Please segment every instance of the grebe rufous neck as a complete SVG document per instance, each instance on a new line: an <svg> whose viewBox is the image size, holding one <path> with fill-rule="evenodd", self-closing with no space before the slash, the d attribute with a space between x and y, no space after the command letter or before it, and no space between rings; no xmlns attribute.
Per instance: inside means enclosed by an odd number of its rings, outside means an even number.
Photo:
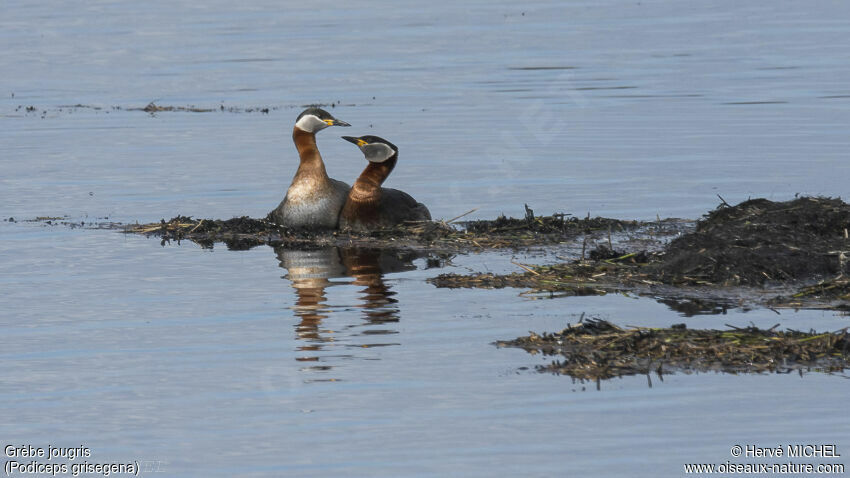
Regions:
<svg viewBox="0 0 850 478"><path fill-rule="evenodd" d="M325 110L315 107L309 107L298 116L293 131L293 139L300 157L300 164L284 198L274 211L269 213L269 219L277 224L289 227L315 229L336 229L338 225L338 218L350 188L346 183L333 179L328 176L321 156L316 145L315 134L330 126L350 126L350 124L335 118Z"/></svg>
<svg viewBox="0 0 850 478"><path fill-rule="evenodd" d="M354 184L349 193L340 215L339 227L360 230L366 230L374 228L389 227L408 221L431 220L431 215L427 208L405 192L381 186L396 165L398 158L398 148L388 141L376 136L367 135L358 138L346 136L341 137L358 146L369 163Z"/></svg>

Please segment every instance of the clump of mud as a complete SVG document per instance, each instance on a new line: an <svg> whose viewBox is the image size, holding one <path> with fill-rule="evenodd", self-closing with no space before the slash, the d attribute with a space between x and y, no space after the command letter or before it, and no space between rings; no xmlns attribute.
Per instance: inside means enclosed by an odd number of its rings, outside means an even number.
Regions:
<svg viewBox="0 0 850 478"><path fill-rule="evenodd" d="M716 371L729 373L780 372L811 370L831 372L839 372L850 366L850 337L845 329L832 333L807 333L795 331L778 331L753 327L724 330L691 330L680 324L667 328L637 328L623 329L601 319L589 319L555 333L534 334L495 344L501 347L520 347L533 354L558 355L563 359L538 367L538 371L568 375L581 380L593 380L632 375L647 375L653 371L659 375L680 372Z"/></svg>
<svg viewBox="0 0 850 478"><path fill-rule="evenodd" d="M672 241L666 249L662 262L655 270L656 279L666 283L694 282L699 281L722 285L759 285L772 282L825 279L848 272L850 213L850 206L839 199L805 197L786 202L774 202L764 199L753 199L734 206L723 205L698 222L695 231Z"/></svg>

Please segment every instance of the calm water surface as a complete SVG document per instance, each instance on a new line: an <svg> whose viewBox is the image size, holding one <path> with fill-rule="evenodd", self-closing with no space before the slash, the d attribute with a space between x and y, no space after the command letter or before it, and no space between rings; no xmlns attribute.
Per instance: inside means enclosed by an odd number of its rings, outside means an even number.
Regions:
<svg viewBox="0 0 850 478"><path fill-rule="evenodd" d="M378 134L400 146L402 160L387 185L410 192L442 219L479 207L470 217L522 214L524 202L541 214L557 211L628 218L697 217L720 202L759 196L782 200L801 194L847 195L850 104L850 8L843 2L555 2L430 2L427 7L378 2L348 7L337 2L175 5L171 2L8 2L0 6L0 217L66 216L81 221L149 222L181 214L202 217L262 216L279 202L297 164L289 136L294 118L305 103L334 103L333 113L354 127L322 131L318 141L332 177L352 181L365 164L340 134ZM846 376L677 374L648 385L646 376L608 381L599 387L528 370L546 359L490 345L528 332L559 330L585 313L624 325L713 327L755 325L833 330L848 326L848 318L831 312L762 310L684 317L654 300L620 296L542 299L511 290L437 290L424 281L442 272L514 271L510 253L440 257L364 249L230 251L172 244L100 230L73 229L28 222L0 222L0 360L0 396L5 412L0 424L3 443L90 447L92 462L157 461L167 476L676 476L684 463L727 462L733 444L836 443L845 457L850 439ZM219 109L209 113L135 111L149 103ZM514 257L531 263L556 260L554 251Z"/></svg>

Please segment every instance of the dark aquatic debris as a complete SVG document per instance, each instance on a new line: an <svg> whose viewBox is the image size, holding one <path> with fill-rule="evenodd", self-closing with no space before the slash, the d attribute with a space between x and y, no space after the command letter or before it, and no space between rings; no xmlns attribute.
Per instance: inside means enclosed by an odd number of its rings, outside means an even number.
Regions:
<svg viewBox="0 0 850 478"><path fill-rule="evenodd" d="M232 218L227 220L213 219L195 219L189 216L176 216L167 221L163 219L158 223L126 226L124 232L159 237L163 243L174 241L190 240L197 243L206 248L212 248L216 242L224 243L230 250L243 250L262 245L270 245L274 247L289 244L296 244L305 238L296 231L292 231L281 228L265 220L260 220L247 217ZM310 238L315 245L321 246L326 238L315 235Z"/></svg>
<svg viewBox="0 0 850 478"><path fill-rule="evenodd" d="M444 274L428 280L438 287L492 288L515 287L564 295L604 294L610 292L629 292L663 298L667 294L674 298L689 294L704 295L704 290L724 302L737 299L741 290L750 290L750 302L776 307L819 307L846 310L850 296L850 237L850 206L839 199L805 197L785 202L774 202L763 199L749 200L733 207L725 203L698 222L694 231L681 235L659 251L618 251L602 243L581 259L553 265L519 265L525 271L511 274Z"/></svg>
<svg viewBox="0 0 850 478"><path fill-rule="evenodd" d="M470 274L445 273L428 280L437 287L454 288L494 288L515 287L546 291L572 292L585 291L574 295L588 295L589 291L601 296L608 291L618 291L638 283L650 285L656 284L641 272L648 262L655 259L657 255L643 251L638 253L628 253L605 259L578 260L568 263L541 266L518 264L526 272L506 274L478 273ZM591 252L591 256L606 257L608 249L602 246Z"/></svg>
<svg viewBox="0 0 850 478"><path fill-rule="evenodd" d="M253 113L268 114L273 111L311 106L328 107L344 106L349 107L364 106L350 103L343 104L339 101L328 103L319 103L312 105L294 105L245 106L220 104L203 106L191 105L180 105L158 104L158 100L154 100L143 106L88 104L77 103L73 104L61 104L57 106L41 109L32 105L28 106L19 105L15 108L14 112L40 113L43 118L49 115L65 113L69 114L81 110L85 110L107 114L122 111L140 111L153 115L157 113L172 112L210 113L216 112L229 113Z"/></svg>
<svg viewBox="0 0 850 478"><path fill-rule="evenodd" d="M541 235L564 234L602 230L613 230L617 232L635 228L643 223L636 221L630 221L598 217L592 218L588 216L582 219L566 214L554 214L550 216L536 216L531 208L525 205L526 217L519 219L506 217L502 215L494 220L475 220L462 223L467 231L474 234L484 234L489 235L511 233L519 233Z"/></svg>
<svg viewBox="0 0 850 478"><path fill-rule="evenodd" d="M588 319L556 333L532 334L512 340L495 342L500 347L520 347L533 354L541 353L547 356L560 356L561 359L537 367L537 371L568 375L579 380L597 380L623 376L638 375L703 372L748 373L806 371L841 372L850 366L850 337L845 328L835 332L821 333L792 331L776 331L776 326L770 329L732 327L728 330L691 330L680 324L667 328L652 328L636 327L624 329L604 320Z"/></svg>
<svg viewBox="0 0 850 478"><path fill-rule="evenodd" d="M140 109L148 113L163 112L179 111L194 112L211 112L216 110L209 108L200 108L193 106L161 106L157 105L153 102L150 102L148 105ZM128 108L128 110L134 110L134 108Z"/></svg>
<svg viewBox="0 0 850 478"><path fill-rule="evenodd" d="M154 102L151 102L143 108L125 108L129 111L143 111L151 114L161 112L194 112L199 113L218 112L241 113L259 113L268 114L270 111L280 109L280 106L268 107L249 107L227 106L221 104L217 107L198 107L193 105L185 106L171 106L173 105L162 106L158 105Z"/></svg>
<svg viewBox="0 0 850 478"><path fill-rule="evenodd" d="M489 249L516 248L557 244L573 240L578 236L603 229L607 231L614 227L619 231L636 228L646 223L621 221L602 218L566 218L562 216L529 217L519 220L502 217L491 221L480 220L469 223L446 221L415 221L392 227L363 232L336 231L316 232L278 226L268 218L262 219L243 217L226 220L212 219L196 219L186 216L177 216L157 223L125 226L125 232L160 237L163 241L190 240L210 248L216 242L222 242L233 248L242 249L266 244L275 247L283 245L305 246L360 245L380 247L444 250L463 252Z"/></svg>
<svg viewBox="0 0 850 478"><path fill-rule="evenodd" d="M849 273L850 241L847 234L850 227L850 205L839 199L830 198L802 197L792 201L775 202L764 199L752 199L734 206L722 205L698 222L695 231L676 239L666 248L663 260L653 271L658 280L669 283L684 283L705 282L722 285L759 285L774 282L821 279Z"/></svg>
<svg viewBox="0 0 850 478"><path fill-rule="evenodd" d="M125 225L120 223L109 221L109 217L97 217L89 218L87 217L82 220L72 220L69 216L65 215L61 216L56 215L54 216L38 216L32 219L21 219L9 218L7 222L34 223L39 223L45 226L61 226L73 229L96 229L109 230L122 229Z"/></svg>
<svg viewBox="0 0 850 478"><path fill-rule="evenodd" d="M238 218L223 220L179 216L153 224L121 226L126 232L161 237L161 242L191 240L209 248L219 241L234 249L244 249L265 244L275 247L369 246L464 253L498 249L524 250L550 246L572 247L579 259L552 265L517 264L524 271L511 274L444 274L428 280L439 287L523 288L554 295L582 295L618 292L653 296L686 313L699 313L702 305L713 311L753 305L775 307L810 307L850 310L850 274L848 270L850 206L839 199L802 197L785 203L756 198L731 207L725 201L696 224L685 220L631 221L603 218L578 218L564 213L538 217L526 206L526 217L458 222L459 217L446 221L420 221L359 234L347 231L317 232L287 229L266 219ZM666 245L663 241L670 236L680 236ZM611 237L628 238L627 242L613 241Z"/></svg>

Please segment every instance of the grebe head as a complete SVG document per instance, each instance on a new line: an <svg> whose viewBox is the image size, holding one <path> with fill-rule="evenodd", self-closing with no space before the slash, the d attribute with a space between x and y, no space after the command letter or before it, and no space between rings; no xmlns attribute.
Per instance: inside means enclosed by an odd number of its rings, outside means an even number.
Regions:
<svg viewBox="0 0 850 478"><path fill-rule="evenodd" d="M384 139L376 136L367 135L365 136L357 137L343 136L342 138L358 146L361 150L368 161L375 163L382 163L389 159L398 153L398 149L395 145Z"/></svg>
<svg viewBox="0 0 850 478"><path fill-rule="evenodd" d="M336 119L329 112L317 107L309 107L302 112L298 117L296 121L295 126L303 131L310 133L315 133L330 126L350 126L349 123Z"/></svg>

